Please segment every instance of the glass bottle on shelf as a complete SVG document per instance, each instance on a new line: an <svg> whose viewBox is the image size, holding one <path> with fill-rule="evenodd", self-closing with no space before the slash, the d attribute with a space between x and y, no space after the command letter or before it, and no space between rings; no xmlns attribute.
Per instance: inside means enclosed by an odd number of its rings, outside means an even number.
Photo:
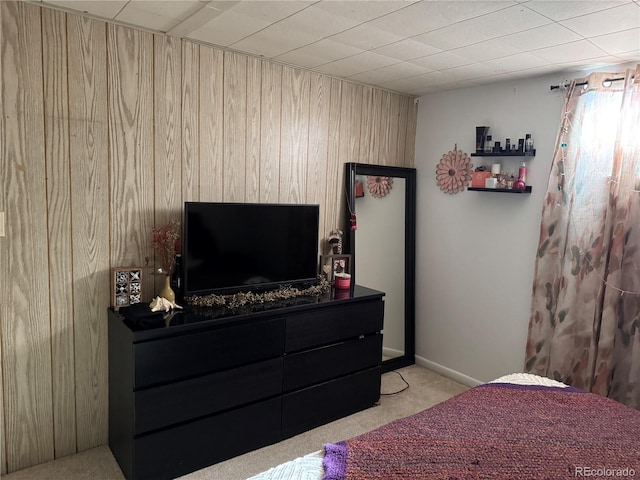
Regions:
<svg viewBox="0 0 640 480"><path fill-rule="evenodd" d="M485 140L484 147L484 153L492 153L493 151L493 146L494 146L491 135L487 135Z"/></svg>
<svg viewBox="0 0 640 480"><path fill-rule="evenodd" d="M533 153L534 147L534 143L532 137L531 139L531 134L526 134L525 139L524 147L524 151L525 155L532 155Z"/></svg>

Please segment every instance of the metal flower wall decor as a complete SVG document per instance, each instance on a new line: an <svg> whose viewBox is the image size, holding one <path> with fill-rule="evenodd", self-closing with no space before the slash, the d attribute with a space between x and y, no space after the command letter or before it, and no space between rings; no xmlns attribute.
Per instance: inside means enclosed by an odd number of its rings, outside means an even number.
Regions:
<svg viewBox="0 0 640 480"><path fill-rule="evenodd" d="M454 194L464 190L471 180L472 176L473 166L468 155L457 148L457 143L453 150L444 154L437 166L436 173L436 180L438 185L443 192L450 194Z"/></svg>
<svg viewBox="0 0 640 480"><path fill-rule="evenodd" d="M381 198L387 195L391 189L393 184L393 179L389 177L379 176L367 176L367 186L369 191L373 197L377 198Z"/></svg>

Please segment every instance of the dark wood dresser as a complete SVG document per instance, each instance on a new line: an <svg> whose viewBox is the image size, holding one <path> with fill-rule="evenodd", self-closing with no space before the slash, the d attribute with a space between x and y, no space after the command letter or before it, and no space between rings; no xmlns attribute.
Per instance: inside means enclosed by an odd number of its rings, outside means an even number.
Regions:
<svg viewBox="0 0 640 480"><path fill-rule="evenodd" d="M337 296L332 292L321 298L293 299L289 304L263 305L233 311L219 308L187 308L169 319L131 319L109 309L109 445L127 480L171 479L243 453L265 446L374 405L379 400L382 350L383 293L356 285L349 293Z"/></svg>

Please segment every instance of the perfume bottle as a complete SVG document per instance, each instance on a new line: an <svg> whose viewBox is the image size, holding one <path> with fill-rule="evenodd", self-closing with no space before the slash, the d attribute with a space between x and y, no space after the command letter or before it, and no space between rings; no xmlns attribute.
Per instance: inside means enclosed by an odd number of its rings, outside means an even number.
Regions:
<svg viewBox="0 0 640 480"><path fill-rule="evenodd" d="M524 151L525 155L532 155L533 153L534 147L534 143L532 137L531 139L531 134L526 134L525 139L524 147Z"/></svg>
<svg viewBox="0 0 640 480"><path fill-rule="evenodd" d="M523 161L520 166L518 174L518 178L513 184L513 189L515 190L524 191L526 187L526 172L527 174L526 162Z"/></svg>
<svg viewBox="0 0 640 480"><path fill-rule="evenodd" d="M487 135L484 144L484 153L492 153L494 144L493 143L492 137L491 135Z"/></svg>

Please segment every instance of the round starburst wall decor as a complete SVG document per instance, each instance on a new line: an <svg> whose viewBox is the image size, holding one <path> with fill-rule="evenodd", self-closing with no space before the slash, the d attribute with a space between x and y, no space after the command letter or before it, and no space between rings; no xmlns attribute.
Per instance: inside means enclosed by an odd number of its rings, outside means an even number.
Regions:
<svg viewBox="0 0 640 480"><path fill-rule="evenodd" d="M379 176L367 176L367 186L369 191L373 197L377 198L381 198L387 195L391 189L393 184L393 179L389 177Z"/></svg>
<svg viewBox="0 0 640 480"><path fill-rule="evenodd" d="M473 166L468 155L457 148L457 143L453 150L444 154L437 166L436 173L436 180L438 185L443 192L450 194L454 194L464 190L469 183L472 177Z"/></svg>

